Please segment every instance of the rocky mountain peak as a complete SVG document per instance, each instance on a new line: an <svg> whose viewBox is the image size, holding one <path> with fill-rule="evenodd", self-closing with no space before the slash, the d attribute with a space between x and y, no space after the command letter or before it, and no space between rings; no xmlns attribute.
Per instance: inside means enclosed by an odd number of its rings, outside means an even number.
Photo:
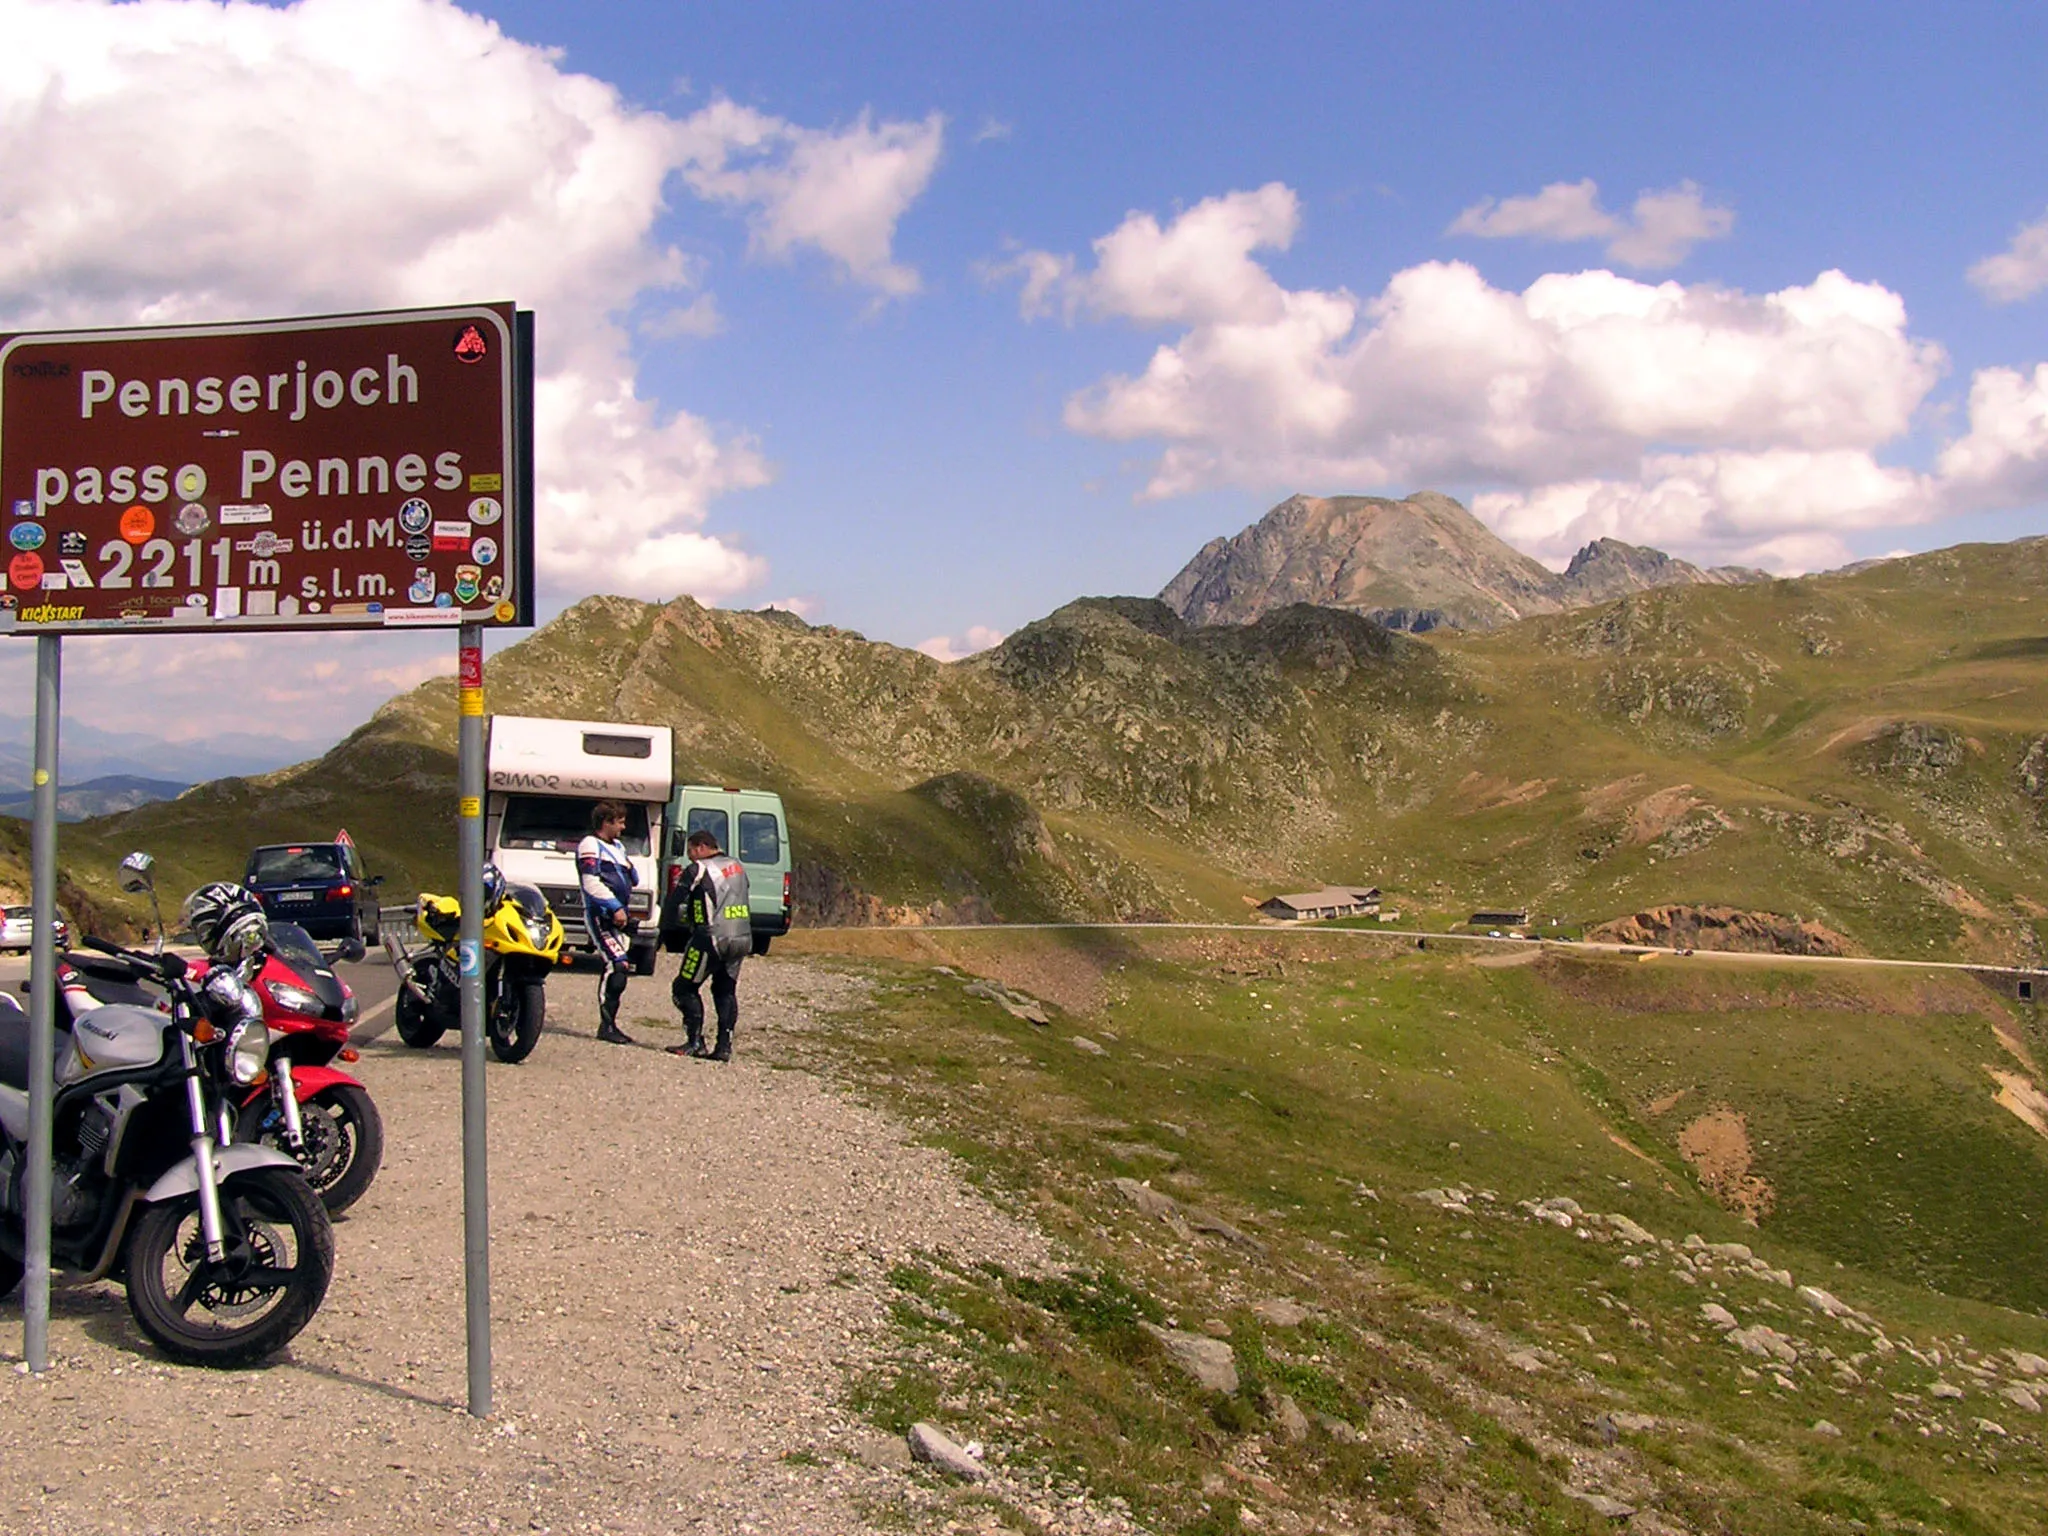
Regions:
<svg viewBox="0 0 2048 1536"><path fill-rule="evenodd" d="M1654 587L1679 584L1724 584L1765 579L1764 573L1740 568L1703 569L1659 551L1602 537L1580 550L1562 575L1508 545L1449 495L1424 490L1406 498L1290 496L1237 536L1211 540L1161 592L1160 600L1193 625L1245 624L1272 610L1296 603L1347 609L1390 627L1420 632L1443 625L1482 630L1528 616L1584 606Z"/></svg>

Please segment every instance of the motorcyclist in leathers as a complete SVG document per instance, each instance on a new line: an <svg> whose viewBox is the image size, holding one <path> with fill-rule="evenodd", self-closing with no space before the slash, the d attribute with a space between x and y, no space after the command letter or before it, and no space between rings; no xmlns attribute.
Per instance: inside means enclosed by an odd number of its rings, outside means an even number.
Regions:
<svg viewBox="0 0 2048 1536"><path fill-rule="evenodd" d="M664 898L659 931L665 948L683 954L671 995L686 1024L686 1042L669 1053L729 1062L738 1014L736 984L741 961L751 952L752 938L747 873L740 861L720 851L717 838L707 830L692 832L685 848L691 858ZM700 988L709 978L717 1026L716 1044L707 1051L704 1038L705 1013Z"/></svg>

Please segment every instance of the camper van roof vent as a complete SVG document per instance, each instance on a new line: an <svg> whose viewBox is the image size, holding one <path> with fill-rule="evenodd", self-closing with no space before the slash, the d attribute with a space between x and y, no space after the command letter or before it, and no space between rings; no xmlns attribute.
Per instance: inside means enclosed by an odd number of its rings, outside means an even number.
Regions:
<svg viewBox="0 0 2048 1536"><path fill-rule="evenodd" d="M652 754L652 738L647 736L584 732L582 736L583 750L587 755L637 759L649 759Z"/></svg>

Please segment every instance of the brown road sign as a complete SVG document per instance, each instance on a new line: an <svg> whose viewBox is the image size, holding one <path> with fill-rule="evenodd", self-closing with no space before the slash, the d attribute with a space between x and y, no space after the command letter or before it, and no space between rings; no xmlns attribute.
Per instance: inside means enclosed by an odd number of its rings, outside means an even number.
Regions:
<svg viewBox="0 0 2048 1536"><path fill-rule="evenodd" d="M135 630L312 629L532 622L528 318L508 303L252 323L20 335L0 338L0 523L7 535L0 629L23 633Z"/></svg>

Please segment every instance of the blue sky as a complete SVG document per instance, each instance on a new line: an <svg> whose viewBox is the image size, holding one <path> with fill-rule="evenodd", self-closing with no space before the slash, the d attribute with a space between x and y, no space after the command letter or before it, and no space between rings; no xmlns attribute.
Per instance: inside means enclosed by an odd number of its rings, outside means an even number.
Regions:
<svg viewBox="0 0 2048 1536"><path fill-rule="evenodd" d="M1136 327L1020 323L1013 285L986 285L972 269L1012 244L1080 252L1134 208L1166 214L1209 196L1280 179L1303 198L1303 232L1271 268L1287 285L1374 291L1399 267L1441 256L1473 261L1496 286L1517 288L1597 248L1446 238L1445 227L1472 202L1590 176L1617 198L1690 178L1736 210L1735 235L1698 250L1672 275L1766 293L1834 267L1903 295L1915 333L1941 342L1952 362L1934 401L1953 404L1978 365L2030 366L2043 355L2042 305L1989 305L1964 274L2048 205L2048 128L2039 81L2048 57L2048 16L2022 8L1518 6L796 6L623 6L489 6L510 32L563 48L565 65L610 79L637 100L679 114L715 94L810 123L947 114L947 151L927 191L899 224L896 252L924 276L924 292L878 311L816 260L769 266L747 260L745 231L712 209L679 208L675 236L707 257L729 328L712 339L642 348L647 377L670 399L758 434L777 479L719 505L708 523L770 559L768 595L812 598L822 616L901 643L982 624L1008 629L1083 591L1155 591L1207 537L1235 531L1290 490L1404 492L1410 485L1233 486L1161 502L1134 502L1148 457L1141 447L1081 439L1058 424L1064 398L1104 373L1140 366L1154 338ZM2036 531L2030 509L1852 536L1855 554ZM1894 446L1904 463L1927 455L1925 430Z"/></svg>
<svg viewBox="0 0 2048 1536"><path fill-rule="evenodd" d="M1208 538L1237 531L1287 494L1451 490L1514 542L1553 563L1604 532L1701 558L1805 570L1868 554L2039 532L2048 483L2048 267L2048 12L2007 6L1276 6L444 4L434 0L311 0L294 7L0 0L5 34L31 43L0 102L0 323L245 315L509 296L538 308L543 336L543 577L549 609L595 589L796 606L811 619L957 655L1084 593L1157 591ZM449 665L432 642L375 638L274 669L243 642L209 641L174 660L126 641L73 646L88 707L134 714L239 663L260 669L283 734L331 741L393 689ZM80 211L83 184L134 189L111 213Z"/></svg>

